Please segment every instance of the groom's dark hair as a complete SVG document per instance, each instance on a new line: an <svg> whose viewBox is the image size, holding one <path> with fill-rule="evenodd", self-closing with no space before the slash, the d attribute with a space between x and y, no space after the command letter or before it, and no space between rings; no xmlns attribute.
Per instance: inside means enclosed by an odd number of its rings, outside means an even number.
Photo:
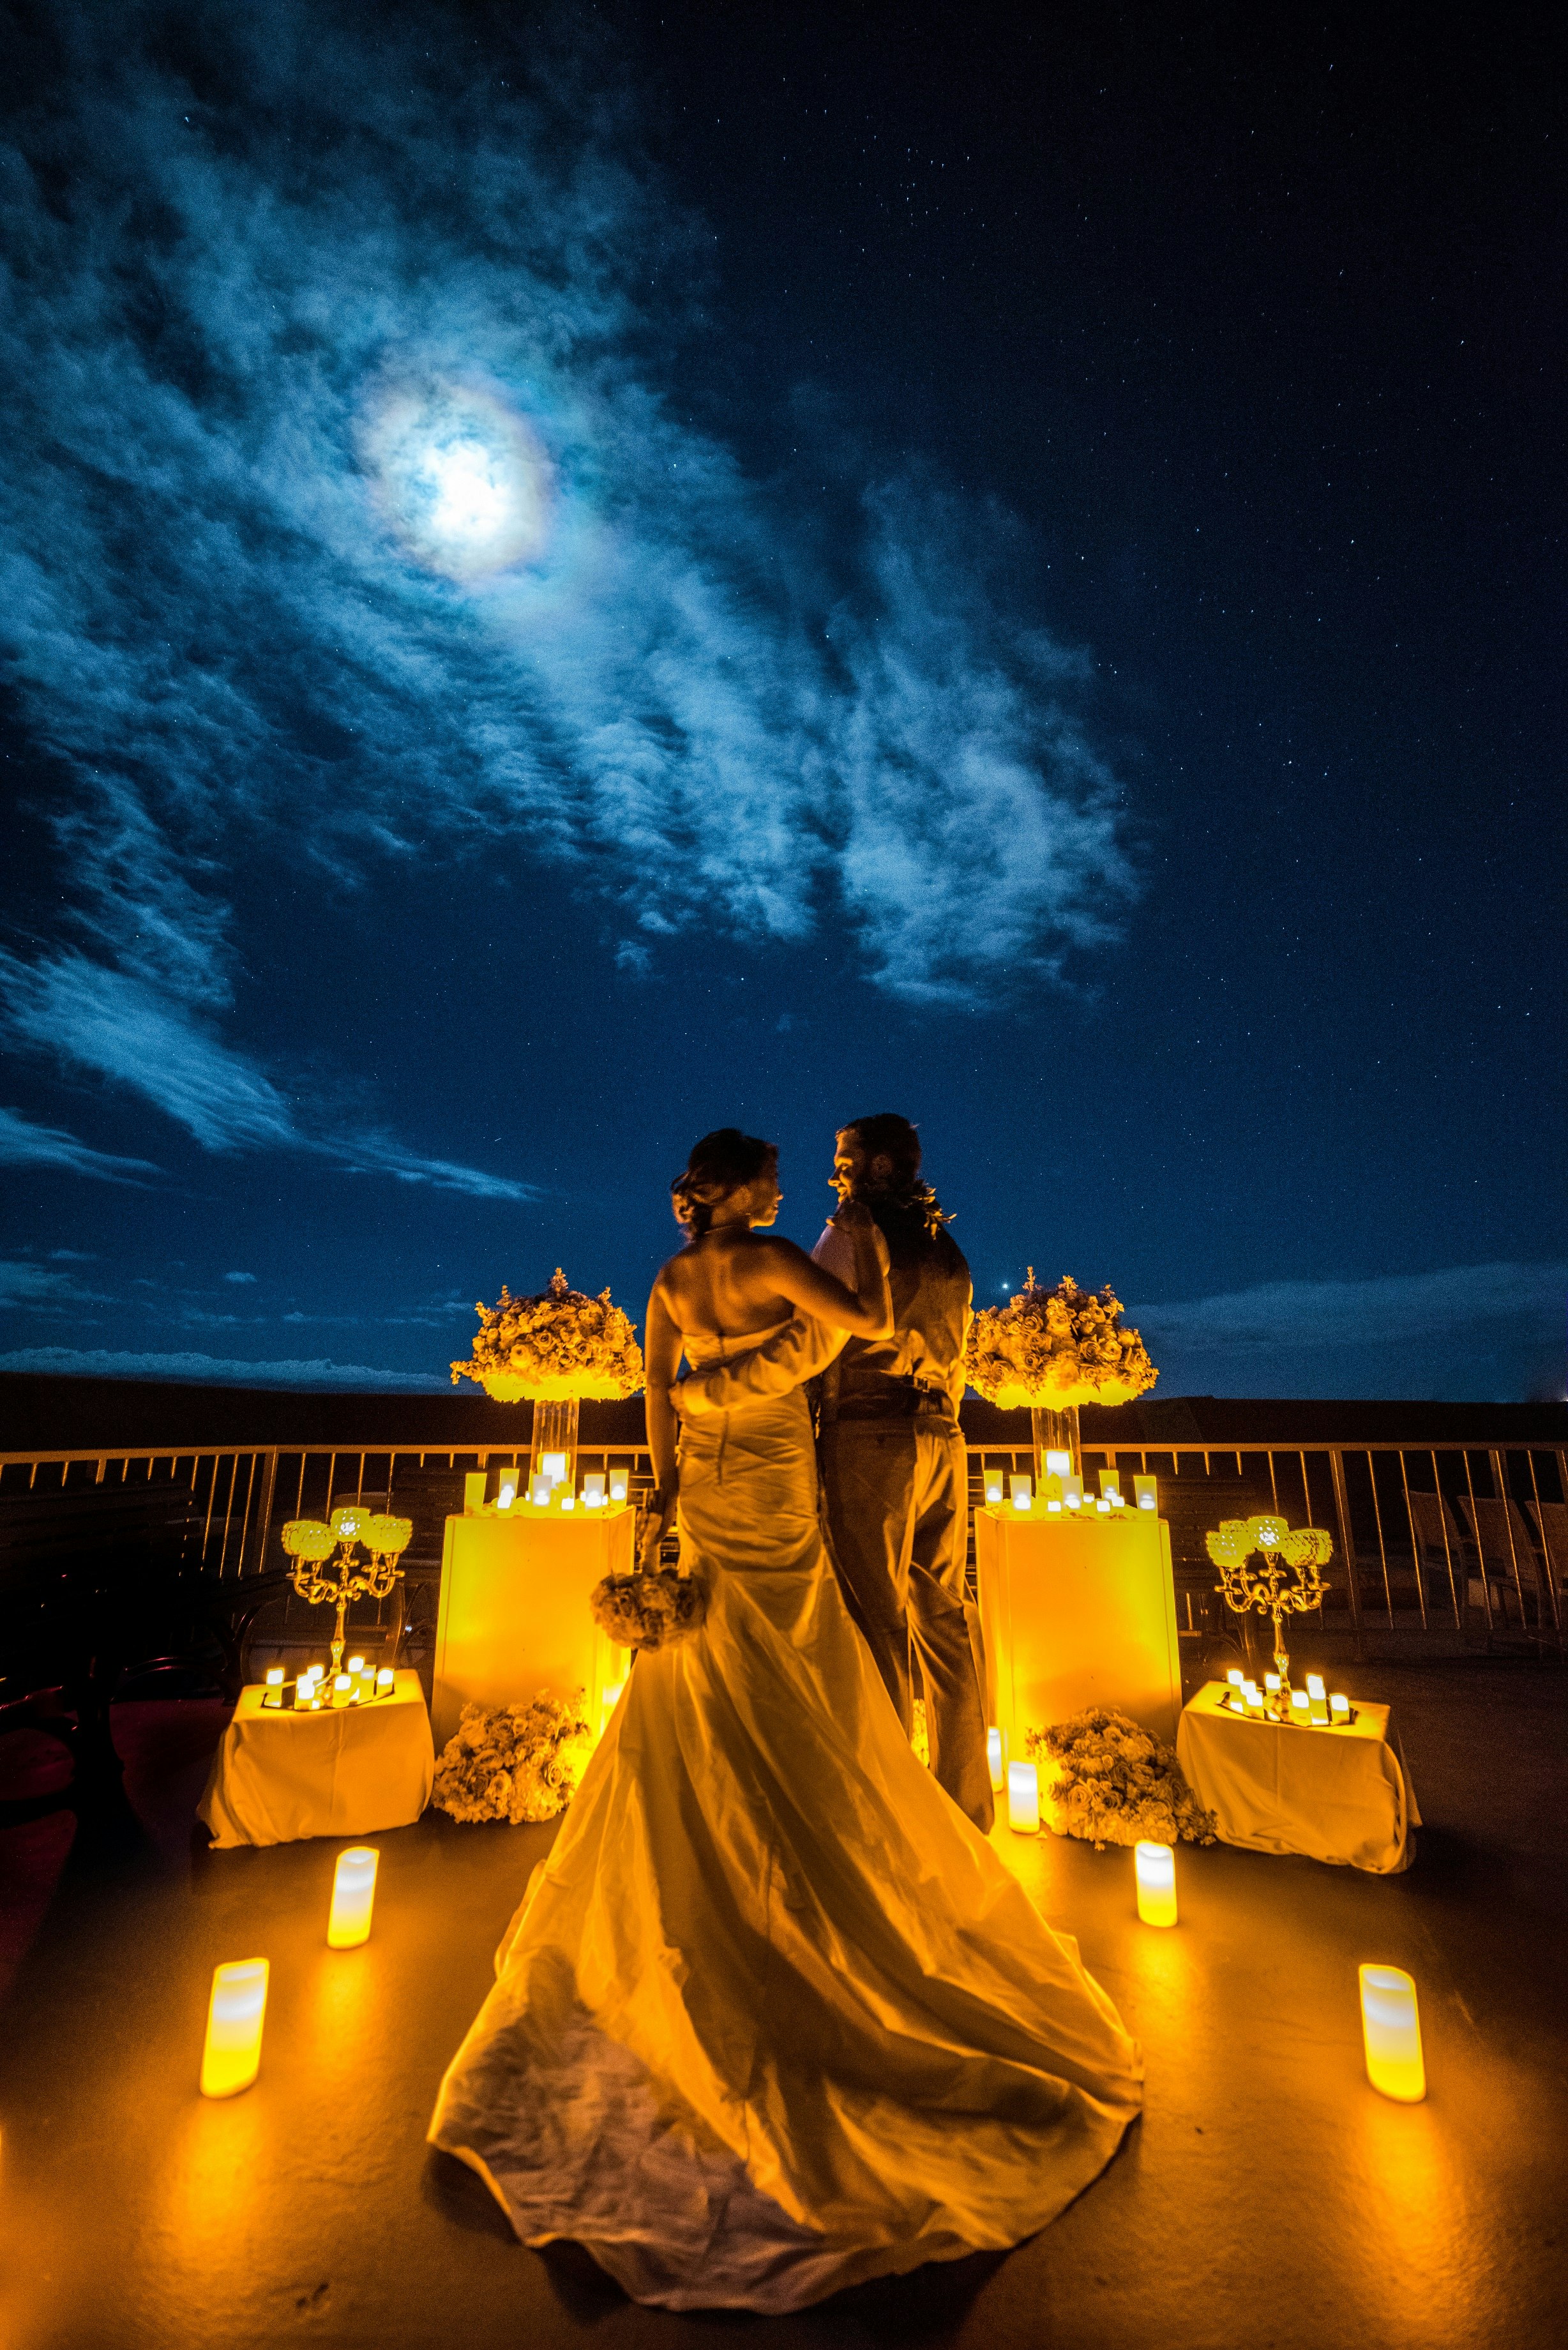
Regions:
<svg viewBox="0 0 1568 2350"><path fill-rule="evenodd" d="M891 1164L889 1189L896 1194L906 1192L919 1179L922 1154L917 1128L907 1118L898 1113L883 1113L847 1121L847 1127L857 1138L868 1160L886 1154Z"/></svg>

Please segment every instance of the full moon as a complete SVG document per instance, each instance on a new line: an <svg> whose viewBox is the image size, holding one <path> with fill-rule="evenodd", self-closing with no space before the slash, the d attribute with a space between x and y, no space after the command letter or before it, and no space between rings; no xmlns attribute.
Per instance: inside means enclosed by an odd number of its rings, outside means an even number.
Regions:
<svg viewBox="0 0 1568 2350"><path fill-rule="evenodd" d="M504 570L538 556L548 535L554 485L548 459L525 421L493 393L468 385L438 382L389 394L377 408L365 432L365 451L379 504L400 536L426 567L455 579L474 579Z"/></svg>

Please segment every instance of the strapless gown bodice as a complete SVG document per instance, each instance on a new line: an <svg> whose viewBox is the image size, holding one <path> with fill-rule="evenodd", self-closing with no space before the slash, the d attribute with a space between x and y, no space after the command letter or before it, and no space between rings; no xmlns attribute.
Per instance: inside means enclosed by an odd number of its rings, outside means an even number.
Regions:
<svg viewBox="0 0 1568 2350"><path fill-rule="evenodd" d="M546 1862L535 1874L497 1957L497 1981L443 2080L430 2137L483 2176L524 2242L576 2240L639 2301L785 2312L865 2278L1018 2242L1050 2220L1107 2162L1141 2102L1139 2054L1068 1938L1052 1932L999 1856L918 1761L841 1595L820 1531L809 1409L798 1385L682 1427L678 1510L683 1562L709 1586L705 1625L682 1645L640 1656ZM776 1339L783 1329L691 1344L696 1368ZM799 1359L815 1352L815 1326L800 1324Z"/></svg>

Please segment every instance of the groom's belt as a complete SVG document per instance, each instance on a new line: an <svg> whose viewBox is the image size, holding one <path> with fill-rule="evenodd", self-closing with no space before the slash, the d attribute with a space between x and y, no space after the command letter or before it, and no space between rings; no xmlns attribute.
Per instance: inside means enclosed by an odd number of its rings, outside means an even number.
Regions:
<svg viewBox="0 0 1568 2350"><path fill-rule="evenodd" d="M836 1412L832 1415L837 1421L912 1418L924 1415L935 1415L957 1420L951 1397L947 1386L909 1374L890 1374L845 1367L840 1374Z"/></svg>

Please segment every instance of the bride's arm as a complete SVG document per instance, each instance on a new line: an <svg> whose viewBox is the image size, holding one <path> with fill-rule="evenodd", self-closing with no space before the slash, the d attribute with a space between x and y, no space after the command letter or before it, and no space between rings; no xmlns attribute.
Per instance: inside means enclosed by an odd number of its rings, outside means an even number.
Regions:
<svg viewBox="0 0 1568 2350"><path fill-rule="evenodd" d="M656 1492L643 1531L642 1565L657 1567L659 1547L675 1512L679 1473L677 1453L679 1423L669 1395L678 1371L683 1339L665 1303L661 1284L657 1281L649 1299L645 1327L646 1417Z"/></svg>
<svg viewBox="0 0 1568 2350"><path fill-rule="evenodd" d="M770 1238L758 1250L759 1268L769 1285L813 1318L861 1337L880 1338L893 1334L894 1322L888 1280L877 1245L877 1228L864 1205L851 1201L841 1207L832 1222L855 1245L856 1285L852 1291L787 1240Z"/></svg>

